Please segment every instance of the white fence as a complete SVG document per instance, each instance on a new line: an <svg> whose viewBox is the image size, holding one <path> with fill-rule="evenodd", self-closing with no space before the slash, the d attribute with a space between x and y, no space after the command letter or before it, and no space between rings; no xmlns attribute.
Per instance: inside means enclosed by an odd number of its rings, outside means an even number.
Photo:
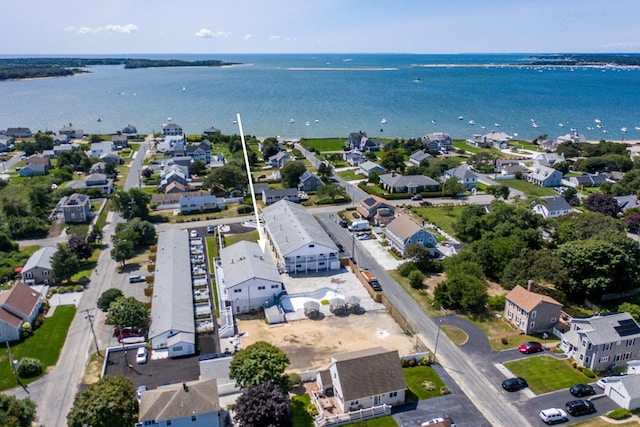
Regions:
<svg viewBox="0 0 640 427"><path fill-rule="evenodd" d="M315 417L314 422L317 427L336 426L347 424L360 420L364 420L378 417L391 414L391 405L382 405L350 412L329 417L325 417L321 414Z"/></svg>

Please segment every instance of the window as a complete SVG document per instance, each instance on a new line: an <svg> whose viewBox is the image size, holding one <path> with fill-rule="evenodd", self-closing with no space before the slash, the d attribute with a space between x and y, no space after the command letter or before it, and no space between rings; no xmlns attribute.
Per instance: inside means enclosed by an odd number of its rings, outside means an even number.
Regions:
<svg viewBox="0 0 640 427"><path fill-rule="evenodd" d="M606 362L608 362L610 357L608 356L604 356L599 359L600 364L601 363Z"/></svg>
<svg viewBox="0 0 640 427"><path fill-rule="evenodd" d="M234 289L234 293L238 293L242 292L242 289Z"/></svg>
<svg viewBox="0 0 640 427"><path fill-rule="evenodd" d="M176 346L171 349L174 351L182 351L183 349L183 347L181 346Z"/></svg>
<svg viewBox="0 0 640 427"><path fill-rule="evenodd" d="M280 285L276 284L271 285L271 288L274 289L279 289L280 287Z"/></svg>
<svg viewBox="0 0 640 427"><path fill-rule="evenodd" d="M513 318L513 314L510 310L508 313L508 318L511 319Z"/></svg>
<svg viewBox="0 0 640 427"><path fill-rule="evenodd" d="M534 311L532 312L531 313L531 318L535 319L536 317L536 313L538 312Z"/></svg>
<svg viewBox="0 0 640 427"><path fill-rule="evenodd" d="M315 244L309 244L308 248L309 247L310 248L314 248L315 246Z"/></svg>
<svg viewBox="0 0 640 427"><path fill-rule="evenodd" d="M191 420L192 421L196 421L197 419L196 415L192 415Z"/></svg>
<svg viewBox="0 0 640 427"><path fill-rule="evenodd" d="M624 355L624 360L629 360L631 358L631 354L630 352L626 352Z"/></svg>
<svg viewBox="0 0 640 427"><path fill-rule="evenodd" d="M389 397L394 398L392 397L397 397L398 394L397 391L393 391L395 392L391 392L389 395Z"/></svg>
<svg viewBox="0 0 640 427"><path fill-rule="evenodd" d="M263 290L267 287L264 286L258 286L258 290Z"/></svg>
<svg viewBox="0 0 640 427"><path fill-rule="evenodd" d="M530 324L530 328L534 328L535 326L535 322L531 322Z"/></svg>
<svg viewBox="0 0 640 427"><path fill-rule="evenodd" d="M635 344L635 338L633 339L627 340L626 345L627 347L632 346L636 345Z"/></svg>
<svg viewBox="0 0 640 427"><path fill-rule="evenodd" d="M603 351L610 351L612 347L612 343L607 343L603 345Z"/></svg>
<svg viewBox="0 0 640 427"><path fill-rule="evenodd" d="M588 365L590 361L590 357L586 357L585 360L585 365Z"/></svg>
<svg viewBox="0 0 640 427"><path fill-rule="evenodd" d="M172 425L172 421L171 420L167 420L166 424L167 426L171 426Z"/></svg>
<svg viewBox="0 0 640 427"><path fill-rule="evenodd" d="M621 354L616 354L615 357L615 362L619 362L621 359Z"/></svg>
<svg viewBox="0 0 640 427"><path fill-rule="evenodd" d="M552 318L551 320L551 324L555 324L557 323L557 319L556 318Z"/></svg>
<svg viewBox="0 0 640 427"><path fill-rule="evenodd" d="M350 406L357 406L359 403L359 401L357 400L353 401L351 401L350 404Z"/></svg>
<svg viewBox="0 0 640 427"><path fill-rule="evenodd" d="M47 270L43 270L43 276L49 276L50 272Z"/></svg>

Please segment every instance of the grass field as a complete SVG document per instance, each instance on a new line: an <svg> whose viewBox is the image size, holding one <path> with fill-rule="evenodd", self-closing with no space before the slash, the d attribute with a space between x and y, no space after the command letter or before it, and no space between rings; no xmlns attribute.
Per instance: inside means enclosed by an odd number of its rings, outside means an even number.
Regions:
<svg viewBox="0 0 640 427"><path fill-rule="evenodd" d="M558 194L552 188L546 187L542 187L535 185L523 180L511 179L506 180L502 180L500 181L502 184L514 189L522 191L527 197L534 197L553 196Z"/></svg>
<svg viewBox="0 0 640 427"><path fill-rule="evenodd" d="M420 400L441 396L441 389L445 385L433 368L429 366L414 366L416 367L403 368L402 370L408 389ZM426 381L431 384L431 390L423 387Z"/></svg>
<svg viewBox="0 0 640 427"><path fill-rule="evenodd" d="M589 378L571 366L569 360L561 360L548 356L531 356L518 360L504 363L504 366L512 372L514 376L526 379L530 389L537 395L566 388L578 383L587 383L594 380Z"/></svg>
<svg viewBox="0 0 640 427"><path fill-rule="evenodd" d="M349 170L341 171L337 173L341 178L347 181L358 180L365 178L367 178L363 175L354 173L359 169L351 169Z"/></svg>
<svg viewBox="0 0 640 427"><path fill-rule="evenodd" d="M468 335L461 329L454 326L448 325L442 325L441 328L442 332L456 345L460 345L465 343L468 339Z"/></svg>
<svg viewBox="0 0 640 427"><path fill-rule="evenodd" d="M436 225L450 235L455 236L453 226L454 224L460 216L464 206L444 206L442 207L417 207L411 208L412 211L428 222Z"/></svg>
<svg viewBox="0 0 640 427"><path fill-rule="evenodd" d="M322 138L320 139L302 139L300 142L303 147L307 149L313 148L321 153L328 151L343 151L345 146L345 138Z"/></svg>
<svg viewBox="0 0 640 427"><path fill-rule="evenodd" d="M259 234L257 230L256 231L226 236L224 238L225 244L225 248L233 244L244 240L253 242L257 242L259 238Z"/></svg>
<svg viewBox="0 0 640 427"><path fill-rule="evenodd" d="M291 398L291 406L293 425L295 427L313 427L314 423L313 419L307 411L307 407L310 405L311 401L309 394L302 394L300 395L296 395Z"/></svg>
<svg viewBox="0 0 640 427"><path fill-rule="evenodd" d="M40 360L44 374L47 370L47 368L56 364L62 347L66 338L67 333L76 311L75 306L58 306L55 311L52 317L46 319L40 328L35 331L34 335L21 342L11 344L12 355L14 360L19 360L25 357L32 357ZM4 390L19 386L12 372L6 347L4 345L0 351L0 390ZM41 376L20 380L25 384L31 383Z"/></svg>
<svg viewBox="0 0 640 427"><path fill-rule="evenodd" d="M385 416L367 420L356 422L358 423L352 423L344 425L344 427L396 427L399 425L395 421L391 415Z"/></svg>

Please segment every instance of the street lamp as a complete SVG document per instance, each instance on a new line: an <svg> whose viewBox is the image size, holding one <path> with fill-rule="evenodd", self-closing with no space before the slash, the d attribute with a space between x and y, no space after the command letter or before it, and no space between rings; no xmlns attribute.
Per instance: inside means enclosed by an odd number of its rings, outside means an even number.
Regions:
<svg viewBox="0 0 640 427"><path fill-rule="evenodd" d="M433 359L433 363L437 362L436 361L436 358L438 342L441 328L442 323L442 319L439 319L438 328L436 336L436 340L434 348Z"/></svg>
<svg viewBox="0 0 640 427"><path fill-rule="evenodd" d="M89 309L85 309L85 313L84 317L89 320L91 331L93 335L95 345L97 354L101 357L103 357L101 353L100 352L97 339L94 328L93 320L94 316L92 313L90 313Z"/></svg>

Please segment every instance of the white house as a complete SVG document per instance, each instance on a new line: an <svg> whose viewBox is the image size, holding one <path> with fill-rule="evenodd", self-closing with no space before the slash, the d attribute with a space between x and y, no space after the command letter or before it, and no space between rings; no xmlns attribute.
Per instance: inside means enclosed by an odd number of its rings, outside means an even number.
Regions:
<svg viewBox="0 0 640 427"><path fill-rule="evenodd" d="M98 158L107 153L111 153L114 149L112 142L100 142L96 143L90 143L89 157Z"/></svg>
<svg viewBox="0 0 640 427"><path fill-rule="evenodd" d="M454 168L448 170L444 172L444 177L443 182L450 178L456 178L463 186L467 190L473 189L477 187L478 181L478 177L475 173L470 170L468 165L462 164Z"/></svg>
<svg viewBox="0 0 640 427"><path fill-rule="evenodd" d="M545 218L553 218L565 215L571 212L572 208L564 198L560 196L543 197L541 202L536 204L532 209L533 212L543 216Z"/></svg>
<svg viewBox="0 0 640 427"><path fill-rule="evenodd" d="M285 289L282 280L268 251L265 254L257 243L246 241L241 241L220 250L220 256L223 274L222 282L223 298L233 306L235 313L246 313L256 311L263 308L265 302L271 301Z"/></svg>
<svg viewBox="0 0 640 427"><path fill-rule="evenodd" d="M164 137L169 136L183 135L183 130L181 126L177 124L173 123L168 123L170 124L163 124L162 128Z"/></svg>
<svg viewBox="0 0 640 427"><path fill-rule="evenodd" d="M27 285L40 284L51 284L55 283L51 261L51 259L57 250L57 247L42 247L32 254L23 267L21 273L22 279Z"/></svg>
<svg viewBox="0 0 640 427"><path fill-rule="evenodd" d="M193 298L191 278L189 271L191 270L189 244L189 238L186 230L171 229L159 234L155 275L154 290L151 313L151 323L148 336L154 350L167 349L169 357L174 357L188 355L195 353L195 331Z"/></svg>
<svg viewBox="0 0 640 427"><path fill-rule="evenodd" d="M14 287L9 290L0 292L0 343L7 341L16 341L20 339L22 325L26 322L33 322L37 315L41 306L43 298L42 294L22 282L18 282Z"/></svg>
<svg viewBox="0 0 640 427"><path fill-rule="evenodd" d="M289 273L302 273L335 270L340 269L339 250L334 242L305 207L286 200L282 200L264 208L263 217L265 225L265 231L271 246L277 257L278 268Z"/></svg>
<svg viewBox="0 0 640 427"><path fill-rule="evenodd" d="M633 410L640 407L640 375L626 375L628 376L613 377L612 379L608 380L605 386L604 394L611 398L613 401L621 407L631 410Z"/></svg>

